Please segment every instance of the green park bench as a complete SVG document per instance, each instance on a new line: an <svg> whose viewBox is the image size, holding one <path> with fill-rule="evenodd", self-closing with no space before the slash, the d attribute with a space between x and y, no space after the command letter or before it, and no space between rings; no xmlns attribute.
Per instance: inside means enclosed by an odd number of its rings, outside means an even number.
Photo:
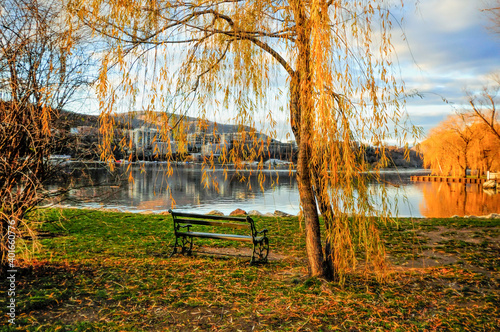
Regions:
<svg viewBox="0 0 500 332"><path fill-rule="evenodd" d="M266 263L269 250L269 241L267 235L268 230L264 229L258 232L252 218L248 216L244 217L233 217L197 214L176 212L169 210L172 216L175 236L175 242L173 250L170 257L177 253L186 254L191 254L193 243L193 238L203 238L251 242L253 246L252 258L250 263ZM222 233L194 231L200 226L212 226L218 230L237 229L247 229L250 235L242 235Z"/></svg>

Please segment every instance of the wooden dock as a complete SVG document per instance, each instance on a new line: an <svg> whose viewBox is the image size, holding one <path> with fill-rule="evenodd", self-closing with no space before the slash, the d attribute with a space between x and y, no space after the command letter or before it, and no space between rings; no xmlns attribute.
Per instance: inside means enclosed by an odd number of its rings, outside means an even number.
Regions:
<svg viewBox="0 0 500 332"><path fill-rule="evenodd" d="M410 179L415 182L443 182L454 183L475 184L481 184L488 180L484 179L486 178L466 178L450 177L428 176L411 176Z"/></svg>

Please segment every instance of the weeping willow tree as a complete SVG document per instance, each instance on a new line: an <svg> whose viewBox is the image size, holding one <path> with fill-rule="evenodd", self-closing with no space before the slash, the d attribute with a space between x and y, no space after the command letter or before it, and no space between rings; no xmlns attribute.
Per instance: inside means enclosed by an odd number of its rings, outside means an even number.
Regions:
<svg viewBox="0 0 500 332"><path fill-rule="evenodd" d="M103 135L102 158L112 158L109 142L113 139L113 115L121 105L119 97L126 96L128 103L140 103L141 93L149 95L141 101L146 111L176 109L182 114L188 102L174 108L172 100L190 100L189 104L203 117L211 112L231 111L235 122L242 126L255 124L255 116L261 109L268 110L274 83L287 87L283 96L289 101L282 114L270 109L266 117L271 133L276 132L276 123L281 116L287 118L299 150L296 168L302 214L305 224L305 235L310 274L330 279L336 277L341 279L356 267L358 251L364 252L365 267L380 271L384 264L384 251L373 215L373 202L368 194L366 178L361 174L370 167L363 161L363 148L367 143L378 148L384 165L383 142L395 135L406 138L403 98L404 90L393 67L390 11L393 1L373 0L349 1L214 0L168 1L95 0L91 1L70 1L71 11L109 43L109 52L104 53L98 91L101 109L101 130ZM161 131L166 135L177 125L166 114ZM237 153L223 154L222 163L235 162ZM387 217L386 201L382 198L382 220ZM323 215L325 228L322 232L318 211ZM120 73L120 85L112 84Z"/></svg>

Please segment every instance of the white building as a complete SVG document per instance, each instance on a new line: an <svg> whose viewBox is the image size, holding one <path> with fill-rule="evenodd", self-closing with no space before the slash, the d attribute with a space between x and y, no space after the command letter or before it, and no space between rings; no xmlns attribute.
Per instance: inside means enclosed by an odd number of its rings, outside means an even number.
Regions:
<svg viewBox="0 0 500 332"><path fill-rule="evenodd" d="M172 139L171 134L168 135L168 137L164 137L159 129L143 126L133 130L129 130L128 134L129 134L133 149L137 151L151 150L153 155L161 155L174 154L178 152L178 143Z"/></svg>
<svg viewBox="0 0 500 332"><path fill-rule="evenodd" d="M229 146L224 142L222 142L217 144L215 143L210 143L204 144L201 148L201 155L204 156L210 156L212 155L217 156L221 154L223 150L227 148Z"/></svg>
<svg viewBox="0 0 500 332"><path fill-rule="evenodd" d="M158 136L158 130L154 128L151 128L144 126L129 131L130 138L132 142L133 147L137 149L146 149L151 148L154 141L159 141Z"/></svg>

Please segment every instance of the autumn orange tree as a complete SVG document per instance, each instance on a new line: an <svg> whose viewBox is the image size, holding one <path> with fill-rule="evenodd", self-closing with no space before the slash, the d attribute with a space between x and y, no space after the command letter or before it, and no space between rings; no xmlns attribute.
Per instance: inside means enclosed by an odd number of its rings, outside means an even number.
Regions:
<svg viewBox="0 0 500 332"><path fill-rule="evenodd" d="M470 166L469 157L475 136L477 132L473 130L469 117L464 114L451 115L435 129L431 133L428 139L422 143L422 149L424 153L424 166L432 168L434 170L439 170L439 174L446 174L450 173L455 176L465 176L467 168Z"/></svg>
<svg viewBox="0 0 500 332"><path fill-rule="evenodd" d="M500 166L497 160L500 153L500 141L492 128L479 117L475 112L470 110L464 111L450 116L431 131L426 140L422 142L421 147L424 159L424 167L431 168L433 174L446 176L450 175L455 176L465 177L467 169L476 170L482 175L487 171L494 171Z"/></svg>
<svg viewBox="0 0 500 332"><path fill-rule="evenodd" d="M360 142L370 143L383 151L383 142L391 137L404 137L408 134L403 110L404 91L393 65L391 38L392 21L390 10L393 2L378 0L347 1L343 0L280 1L220 0L134 1L95 0L91 1L70 1L71 10L109 44L108 52L103 55L98 92L101 107L102 155L104 159L112 158L109 143L112 139L113 115L126 100L131 109L141 107L145 110L184 114L189 104L203 117L226 109L234 114L233 121L242 127L254 125L259 111L266 110L270 133L275 133L277 118L287 117L299 150L296 168L302 213L305 223L306 246L311 275L330 279L335 276L341 279L356 266L358 250L364 253L365 266L380 271L384 261L384 251L374 219L367 217L373 212L371 198L366 192L365 178L359 175L368 167L363 161ZM271 88L275 85L288 86L284 95L288 100L288 106L281 114L274 109L281 90ZM160 140L168 140L168 134L175 125L166 114ZM238 163L232 151L221 156L222 163ZM318 211L324 216L325 230L321 231Z"/></svg>
<svg viewBox="0 0 500 332"><path fill-rule="evenodd" d="M479 92L475 94L469 94L468 99L470 107L462 111L462 114L467 114L472 117L475 124L475 129L478 139L475 140L475 148L471 151L473 155L474 164L472 165L474 169L478 169L482 173L489 171L500 171L500 163L498 160L500 156L500 116L497 109L500 87L500 76L493 73L490 85L485 87Z"/></svg>

